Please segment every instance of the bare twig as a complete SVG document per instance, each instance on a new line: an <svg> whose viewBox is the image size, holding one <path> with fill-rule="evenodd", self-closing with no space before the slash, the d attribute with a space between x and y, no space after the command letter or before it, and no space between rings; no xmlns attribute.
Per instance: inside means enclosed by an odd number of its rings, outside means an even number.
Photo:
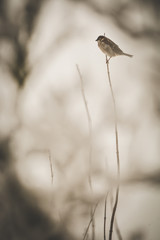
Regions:
<svg viewBox="0 0 160 240"><path fill-rule="evenodd" d="M88 233L89 228L91 223L92 223L96 209L98 205L98 201L97 204L96 204L94 209L91 215L91 218L88 225L84 235L83 240L85 240Z"/></svg>
<svg viewBox="0 0 160 240"><path fill-rule="evenodd" d="M117 165L117 178L118 182L117 185L115 201L112 213L110 225L109 236L109 240L112 240L113 227L114 223L115 215L117 208L119 196L119 187L120 171L120 165L119 150L118 133L117 123L117 119L116 104L113 90L110 76L109 65L109 60L111 59L108 60L106 55L106 60L107 68L108 78L111 92L113 104L114 110L114 117L115 129L116 145L116 149Z"/></svg>

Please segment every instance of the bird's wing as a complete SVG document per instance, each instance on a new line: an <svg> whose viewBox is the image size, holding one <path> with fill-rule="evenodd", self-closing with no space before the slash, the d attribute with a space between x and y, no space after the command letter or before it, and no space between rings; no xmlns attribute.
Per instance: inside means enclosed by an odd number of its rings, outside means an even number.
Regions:
<svg viewBox="0 0 160 240"><path fill-rule="evenodd" d="M104 38L102 41L109 45L113 51L117 54L123 54L123 51L119 48L120 47L116 44L111 40L107 38Z"/></svg>

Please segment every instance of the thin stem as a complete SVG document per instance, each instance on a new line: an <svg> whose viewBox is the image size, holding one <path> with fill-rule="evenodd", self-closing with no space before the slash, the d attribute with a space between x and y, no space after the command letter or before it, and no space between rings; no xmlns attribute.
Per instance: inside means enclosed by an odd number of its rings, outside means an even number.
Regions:
<svg viewBox="0 0 160 240"><path fill-rule="evenodd" d="M92 183L91 174L92 155L92 122L88 106L85 94L83 80L82 75L81 73L78 65L76 65L77 70L80 78L81 87L81 91L84 104L86 112L88 122L89 136L89 174L88 179L90 188L92 193L93 193ZM95 238L95 220L93 216L92 220L92 240L96 239ZM91 215L92 217L92 206L91 208Z"/></svg>
<svg viewBox="0 0 160 240"><path fill-rule="evenodd" d="M115 227L117 235L119 240L123 240L120 229L118 225L118 223L115 217Z"/></svg>
<svg viewBox="0 0 160 240"><path fill-rule="evenodd" d="M117 117L116 104L113 90L110 76L109 65L109 61L106 55L106 60L107 68L108 78L111 92L113 104L114 110L114 115L115 131L116 145L116 149L117 165L117 180L118 180L116 192L116 196L114 205L111 218L109 234L109 240L112 240L113 227L114 223L115 215L117 208L119 196L119 187L120 171L120 165L119 150L118 133L117 121Z"/></svg>
<svg viewBox="0 0 160 240"><path fill-rule="evenodd" d="M118 224L116 217L115 218L115 225L114 225L117 235L117 236L119 240L123 240L121 232L119 227ZM111 207L113 207L113 196L111 192L110 197Z"/></svg>
<svg viewBox="0 0 160 240"><path fill-rule="evenodd" d="M51 152L49 149L47 150L48 156L50 167L51 181L52 188L51 193L51 198L50 203L52 209L53 201L53 183L54 177L53 166Z"/></svg>
<svg viewBox="0 0 160 240"><path fill-rule="evenodd" d="M91 218L88 225L84 235L83 240L85 240L88 233L89 228L91 223L92 223L96 209L98 205L98 202L95 206L95 207L91 215Z"/></svg>
<svg viewBox="0 0 160 240"><path fill-rule="evenodd" d="M92 240L95 240L95 217L93 215L92 222ZM92 215L91 214L91 216L92 216Z"/></svg>
<svg viewBox="0 0 160 240"><path fill-rule="evenodd" d="M53 186L53 180L54 176L53 171L53 166L52 162L51 153L49 149L48 152L48 156L50 165L51 177L51 183Z"/></svg>
<svg viewBox="0 0 160 240"><path fill-rule="evenodd" d="M77 70L80 78L81 88L82 97L83 99L86 112L87 116L88 123L89 133L89 184L92 191L92 185L91 174L91 170L92 154L92 122L88 106L85 94L83 80L82 75L81 73L78 65L76 65Z"/></svg>
<svg viewBox="0 0 160 240"><path fill-rule="evenodd" d="M117 235L117 236L119 240L123 240L120 229L118 225L118 223L116 217L115 218L115 225L114 225ZM111 192L110 197L111 203L111 207L113 207L113 196Z"/></svg>
<svg viewBox="0 0 160 240"><path fill-rule="evenodd" d="M118 184L116 191L116 196L114 205L112 213L110 225L109 236L109 240L112 240L113 227L115 218L115 215L117 208L119 196L119 186Z"/></svg>
<svg viewBox="0 0 160 240"><path fill-rule="evenodd" d="M107 204L108 192L105 198L105 202L104 213L104 240L106 240L106 206Z"/></svg>
<svg viewBox="0 0 160 240"><path fill-rule="evenodd" d="M117 176L119 181L120 175L120 164L119 151L119 147L118 134L117 119L116 103L113 90L112 84L110 76L109 65L109 59L108 61L106 56L106 58L107 70L109 83L112 97L114 110L114 116L115 128L116 144L116 148L117 164Z"/></svg>

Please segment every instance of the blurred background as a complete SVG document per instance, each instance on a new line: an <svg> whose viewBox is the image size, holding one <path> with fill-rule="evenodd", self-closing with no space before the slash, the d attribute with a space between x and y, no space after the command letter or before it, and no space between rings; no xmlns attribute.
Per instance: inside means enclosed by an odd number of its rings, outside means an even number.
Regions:
<svg viewBox="0 0 160 240"><path fill-rule="evenodd" d="M121 179L120 196L116 216L123 239L134 240L158 240L160 233L160 211L159 207L160 199L160 93L160 54L160 2L156 0L111 0L85 0L0 0L0 7L0 178L0 235L3 240L14 239L43 239L47 240L56 239L82 239L90 219L90 207L99 202L95 215L95 239L103 239L104 205L104 198L108 191L114 195L117 170L114 127L113 106L108 80L105 57L99 49L96 40L98 36L104 34L118 44L123 51L135 55L132 59L122 56L110 59L110 70L117 106L121 170ZM92 146L91 159L89 159L90 149L90 141L87 117L82 96L80 78L76 68L77 63L82 75L85 94L92 122ZM110 199L107 203L107 237L111 213ZM92 180L92 192L89 185L89 173ZM88 239L93 239L91 229L88 234ZM113 235L114 239L118 239L114 229Z"/></svg>

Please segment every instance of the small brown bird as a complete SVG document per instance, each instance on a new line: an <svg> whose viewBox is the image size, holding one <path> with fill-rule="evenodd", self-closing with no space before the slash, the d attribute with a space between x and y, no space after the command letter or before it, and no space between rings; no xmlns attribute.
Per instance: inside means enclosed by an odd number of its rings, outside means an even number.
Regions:
<svg viewBox="0 0 160 240"><path fill-rule="evenodd" d="M111 57L109 59L112 57L120 55L124 55L129 57L133 57L134 56L123 52L119 47L119 46L112 41L110 39L106 37L101 35L102 36L99 36L96 40L98 43L98 45L101 50L106 56L107 58L107 56Z"/></svg>

